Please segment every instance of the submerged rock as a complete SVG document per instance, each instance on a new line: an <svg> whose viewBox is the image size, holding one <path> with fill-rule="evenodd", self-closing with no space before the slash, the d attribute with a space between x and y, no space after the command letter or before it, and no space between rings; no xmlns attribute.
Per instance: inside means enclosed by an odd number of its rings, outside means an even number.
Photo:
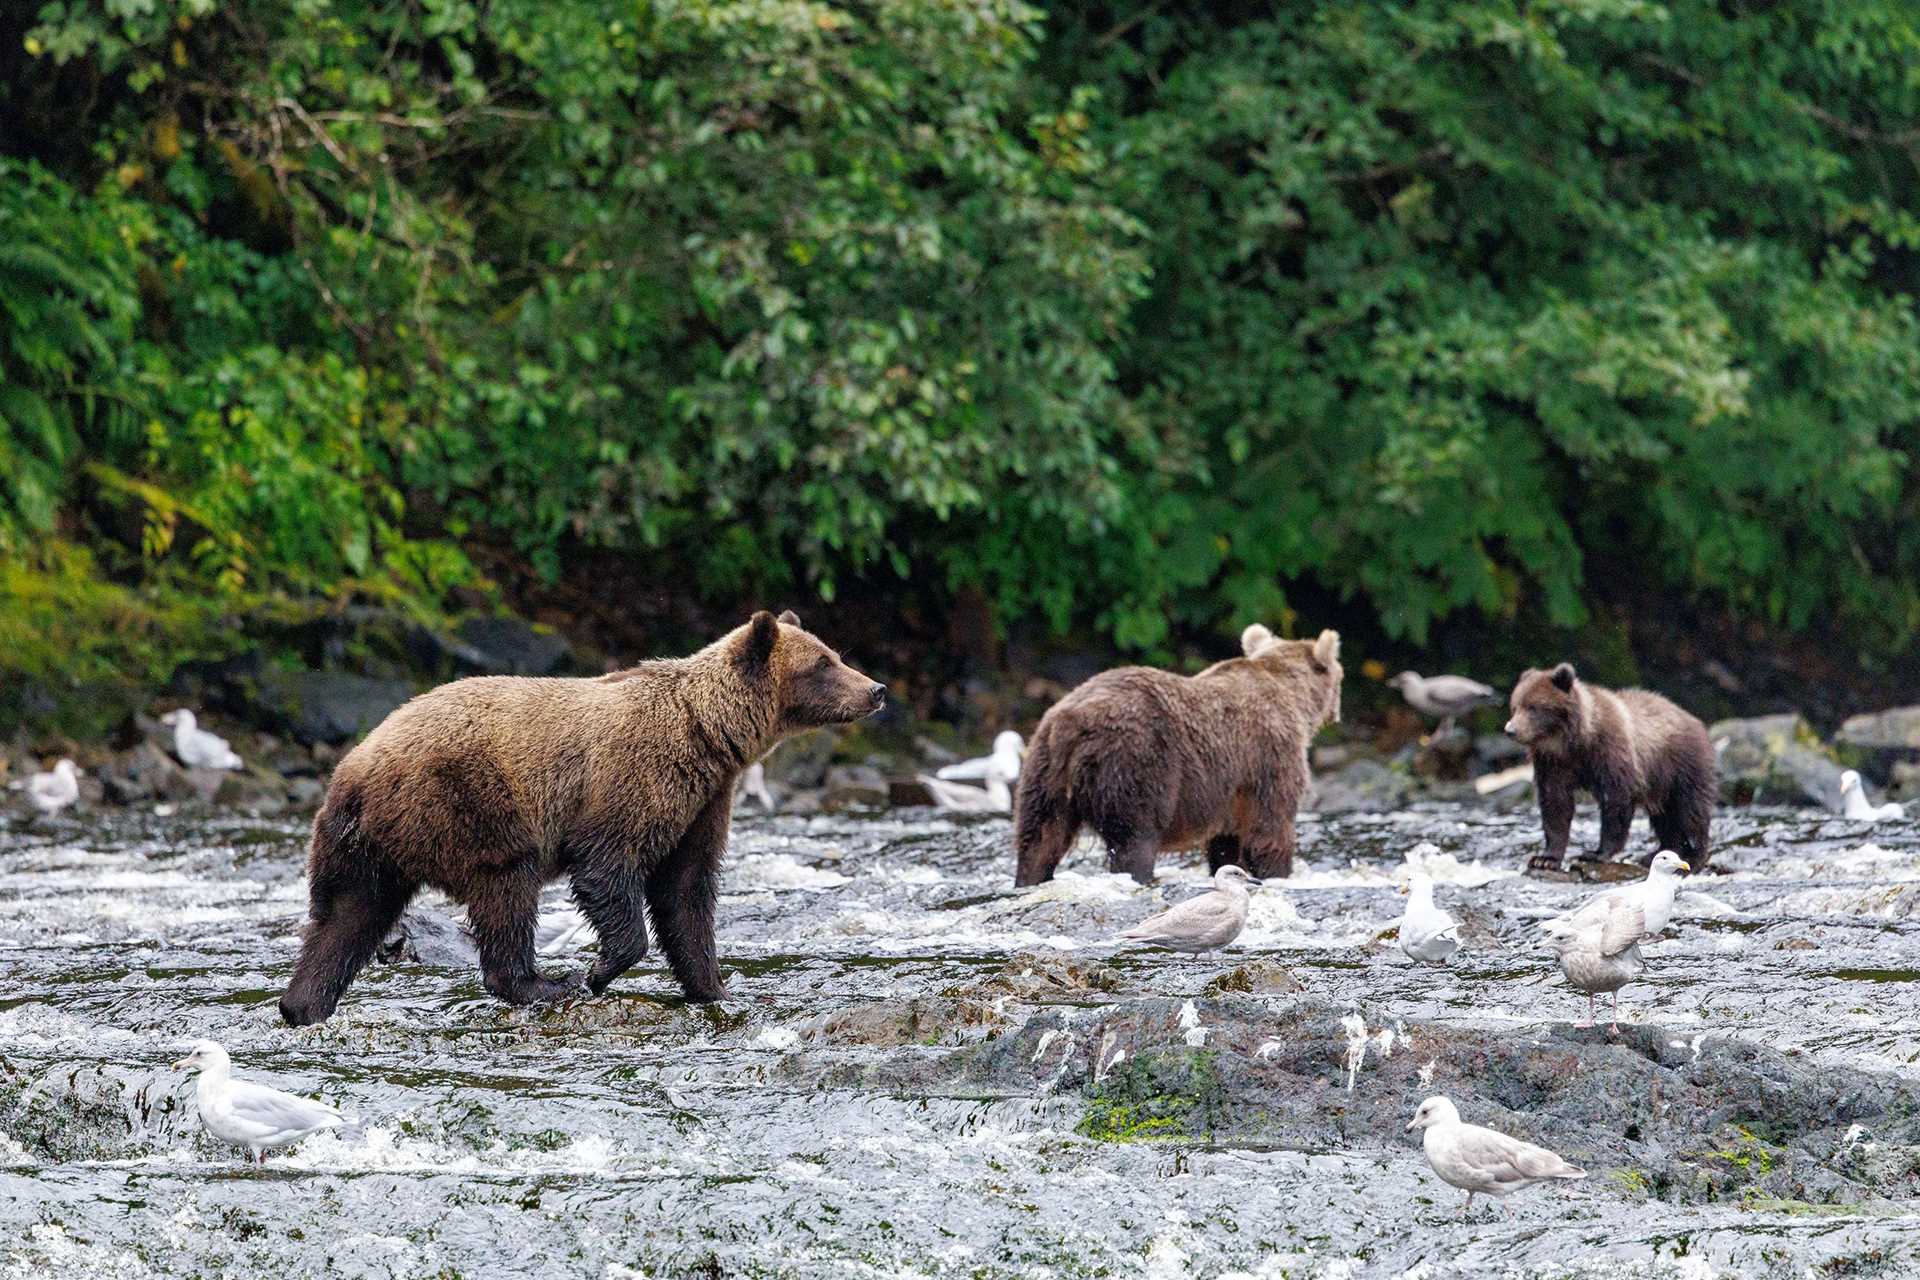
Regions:
<svg viewBox="0 0 1920 1280"><path fill-rule="evenodd" d="M1376 761L1361 759L1330 773L1315 777L1313 810L1324 813L1389 810L1402 806L1413 787L1412 780Z"/></svg>
<svg viewBox="0 0 1920 1280"><path fill-rule="evenodd" d="M106 798L114 803L129 804L154 800L166 801L192 799L200 794L186 770L151 741L142 741L136 746L109 759L98 771Z"/></svg>
<svg viewBox="0 0 1920 1280"><path fill-rule="evenodd" d="M540 676L550 675L572 665L574 654L567 640L552 632L541 630L520 619L508 617L477 617L468 619L459 626L456 636L472 656L467 660L483 673Z"/></svg>

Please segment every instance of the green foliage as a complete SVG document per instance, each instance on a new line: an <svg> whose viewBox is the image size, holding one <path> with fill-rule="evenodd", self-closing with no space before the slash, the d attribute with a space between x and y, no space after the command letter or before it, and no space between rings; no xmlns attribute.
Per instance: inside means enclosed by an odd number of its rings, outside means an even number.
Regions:
<svg viewBox="0 0 1920 1280"><path fill-rule="evenodd" d="M1236 9L1191 2L838 6L797 0L498 0L488 5L321 0L237 9L203 0L54 0L0 23L0 46L33 73L0 82L0 537L21 546L66 520L117 574L168 572L212 592L376 593L429 606L479 582L461 544L509 544L550 577L581 547L619 549L715 600L915 575L939 591L982 591L1000 616L1095 624L1132 649L1259 619L1286 626L1301 595L1342 597L1412 640L1458 610L1579 625L1595 592L1659 586L1795 629L1832 615L1889 649L1920 629L1920 545L1911 457L1920 415L1914 119L1920 26L1900 4L1651 5L1632 0L1399 0Z"/></svg>

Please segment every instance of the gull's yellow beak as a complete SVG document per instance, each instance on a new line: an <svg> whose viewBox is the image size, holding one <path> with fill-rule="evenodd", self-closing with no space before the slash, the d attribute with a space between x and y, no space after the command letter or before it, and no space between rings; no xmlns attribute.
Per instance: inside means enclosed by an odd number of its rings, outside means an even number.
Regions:
<svg viewBox="0 0 1920 1280"><path fill-rule="evenodd" d="M173 1069L181 1069L190 1065L192 1061L192 1055L190 1054L186 1057L184 1057L172 1063Z"/></svg>

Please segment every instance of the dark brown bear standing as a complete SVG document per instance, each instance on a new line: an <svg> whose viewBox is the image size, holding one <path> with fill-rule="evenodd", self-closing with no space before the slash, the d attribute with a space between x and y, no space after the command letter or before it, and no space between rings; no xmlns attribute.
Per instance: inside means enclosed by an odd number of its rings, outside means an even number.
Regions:
<svg viewBox="0 0 1920 1280"><path fill-rule="evenodd" d="M1601 821L1599 861L1617 861L1624 852L1635 806L1646 808L1656 839L1643 862L1663 848L1682 854L1694 873L1706 868L1709 856L1709 831L1717 790L1715 753L1701 721L1658 694L1636 689L1613 691L1579 681L1571 664L1563 663L1548 671L1530 670L1521 676L1510 697L1512 714L1505 731L1528 748L1535 770L1535 784L1545 831L1546 853L1530 861L1530 870L1565 870L1577 787L1588 789L1599 803Z"/></svg>
<svg viewBox="0 0 1920 1280"><path fill-rule="evenodd" d="M819 726L856 721L883 705L885 688L850 668L793 616L764 613L689 658L651 661L602 679L480 677L443 685L396 710L340 763L315 823L309 863L311 923L280 1011L296 1027L324 1020L419 887L430 884L466 904L488 991L514 1004L564 996L575 984L542 976L534 967L534 923L541 886L563 876L599 936L599 955L585 982L596 995L647 953L642 902L687 998L707 1002L724 996L714 939L717 868L726 844L736 777L780 740Z"/></svg>
<svg viewBox="0 0 1920 1280"><path fill-rule="evenodd" d="M1259 876L1289 876L1296 847L1295 818L1310 781L1306 750L1321 725L1338 719L1343 672L1338 662L1339 636L1329 629L1311 641L1282 641L1257 624L1242 634L1243 657L1221 662L1189 678L1141 666L1117 669L1089 679L1049 710L1032 738L1021 773L1016 814L1017 886L1049 880L1081 827L1090 827L1107 846L1109 868L1151 882L1157 853L1206 845L1211 869L1235 862Z"/></svg>

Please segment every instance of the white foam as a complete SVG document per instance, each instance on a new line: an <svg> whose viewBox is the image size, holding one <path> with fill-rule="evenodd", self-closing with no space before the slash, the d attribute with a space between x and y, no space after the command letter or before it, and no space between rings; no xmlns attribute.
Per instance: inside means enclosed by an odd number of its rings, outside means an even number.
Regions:
<svg viewBox="0 0 1920 1280"><path fill-rule="evenodd" d="M725 879L726 890L731 893L753 892L759 890L816 890L833 888L850 883L850 877L836 871L810 866L787 852L749 856L741 859L728 870Z"/></svg>

